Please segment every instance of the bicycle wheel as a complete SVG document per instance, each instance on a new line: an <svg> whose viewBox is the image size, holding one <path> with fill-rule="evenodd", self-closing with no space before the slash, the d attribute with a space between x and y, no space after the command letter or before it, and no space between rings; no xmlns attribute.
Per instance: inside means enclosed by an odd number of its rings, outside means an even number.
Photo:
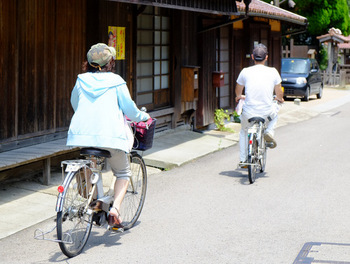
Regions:
<svg viewBox="0 0 350 264"><path fill-rule="evenodd" d="M261 139L261 146L259 156L260 171L261 173L265 171L267 155L267 151L266 142L263 136Z"/></svg>
<svg viewBox="0 0 350 264"><path fill-rule="evenodd" d="M248 152L248 164L249 162L248 169L248 177L249 181L251 184L255 182L256 176L256 171L258 164L257 165L258 159L258 145L255 133L253 136L253 134L249 137Z"/></svg>
<svg viewBox="0 0 350 264"><path fill-rule="evenodd" d="M147 177L146 166L141 156L135 152L132 152L130 159L130 164L132 176L131 176L127 191L122 203L121 208L121 217L123 220L124 230L130 229L135 223L138 219L141 213L144 204L147 186Z"/></svg>
<svg viewBox="0 0 350 264"><path fill-rule="evenodd" d="M92 174L90 168L86 167L74 172L74 174L64 187L65 191L62 203L63 203L63 207L62 211L57 213L57 236L59 241L60 239L59 245L63 253L68 257L73 257L81 253L89 237L91 231L93 214L89 214L86 212L88 197L92 187L87 178Z"/></svg>

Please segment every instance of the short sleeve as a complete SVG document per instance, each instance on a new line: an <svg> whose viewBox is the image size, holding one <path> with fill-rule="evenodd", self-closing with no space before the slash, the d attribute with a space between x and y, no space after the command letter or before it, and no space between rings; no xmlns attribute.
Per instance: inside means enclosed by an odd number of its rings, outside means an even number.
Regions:
<svg viewBox="0 0 350 264"><path fill-rule="evenodd" d="M281 76L280 75L276 68L273 68L275 73L274 72L275 78L274 85L276 85L282 82Z"/></svg>
<svg viewBox="0 0 350 264"><path fill-rule="evenodd" d="M240 85L246 86L245 85L246 80L245 75L245 67L240 73L238 77L236 82Z"/></svg>

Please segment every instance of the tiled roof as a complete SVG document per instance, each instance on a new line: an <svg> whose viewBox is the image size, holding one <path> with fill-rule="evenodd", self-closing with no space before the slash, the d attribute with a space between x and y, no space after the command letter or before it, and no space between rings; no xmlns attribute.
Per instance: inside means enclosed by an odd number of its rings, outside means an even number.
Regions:
<svg viewBox="0 0 350 264"><path fill-rule="evenodd" d="M255 16L260 16L288 22L304 25L307 23L307 18L275 6L259 0L252 0L249 6L249 10L248 15ZM238 11L243 14L244 12L245 14L245 5L242 0L242 2L238 2L236 1Z"/></svg>
<svg viewBox="0 0 350 264"><path fill-rule="evenodd" d="M350 43L338 43L338 47L342 49L350 49Z"/></svg>
<svg viewBox="0 0 350 264"><path fill-rule="evenodd" d="M350 42L350 36L346 36L342 35L342 32L338 29L332 28L327 32L329 33L319 36L317 36L317 38L322 44L322 42L326 42L331 40L339 43Z"/></svg>

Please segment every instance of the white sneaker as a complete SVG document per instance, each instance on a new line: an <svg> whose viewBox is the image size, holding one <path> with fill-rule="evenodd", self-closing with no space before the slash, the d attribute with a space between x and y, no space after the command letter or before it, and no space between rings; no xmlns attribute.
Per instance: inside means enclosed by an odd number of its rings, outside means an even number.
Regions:
<svg viewBox="0 0 350 264"><path fill-rule="evenodd" d="M266 139L267 145L267 146L271 148L275 148L277 145L276 141L274 139L270 133L265 133L264 136L265 141Z"/></svg>

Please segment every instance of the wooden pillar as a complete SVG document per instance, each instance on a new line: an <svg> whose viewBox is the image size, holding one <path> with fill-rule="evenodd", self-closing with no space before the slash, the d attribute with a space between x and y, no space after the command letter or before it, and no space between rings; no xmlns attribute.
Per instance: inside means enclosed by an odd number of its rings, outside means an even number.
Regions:
<svg viewBox="0 0 350 264"><path fill-rule="evenodd" d="M51 177L50 170L51 166L51 162L50 158L46 158L48 159L44 159L43 164L44 162L43 175L43 184L45 185L49 185L50 183Z"/></svg>

